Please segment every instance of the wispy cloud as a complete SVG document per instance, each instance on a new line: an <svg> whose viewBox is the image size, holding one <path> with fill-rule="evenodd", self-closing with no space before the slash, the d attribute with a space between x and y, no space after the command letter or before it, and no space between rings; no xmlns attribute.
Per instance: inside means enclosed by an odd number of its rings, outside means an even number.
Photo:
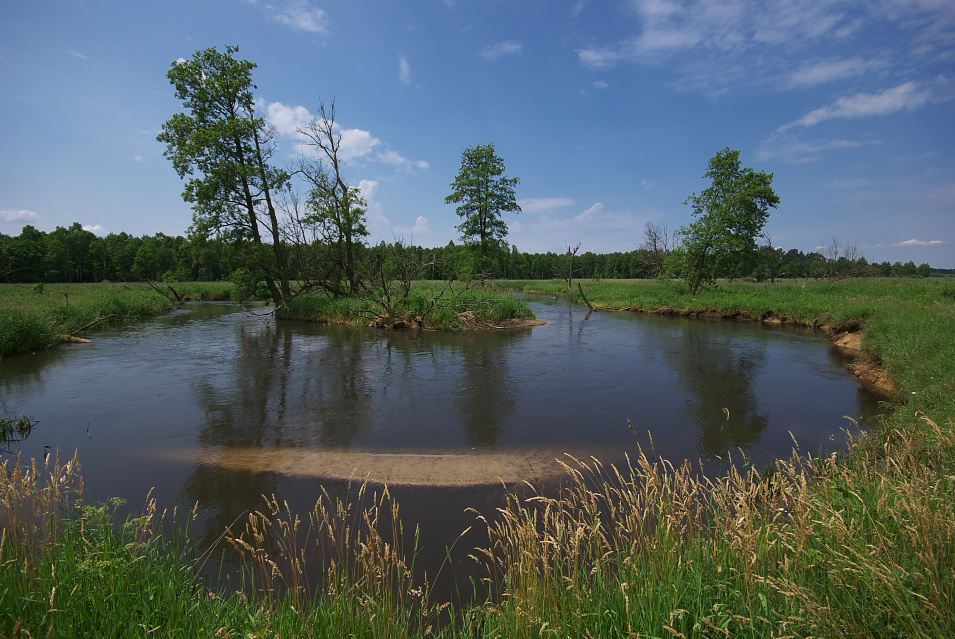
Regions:
<svg viewBox="0 0 955 639"><path fill-rule="evenodd" d="M946 244L944 241L936 240L923 241L915 239L908 240L896 243L893 243L889 246L898 247L927 246L934 246Z"/></svg>
<svg viewBox="0 0 955 639"><path fill-rule="evenodd" d="M101 237L107 234L106 230L103 226L96 224L98 225L82 225L82 229L89 232Z"/></svg>
<svg viewBox="0 0 955 639"><path fill-rule="evenodd" d="M800 164L818 160L827 151L842 149L856 148L869 145L880 145L881 141L875 140L821 139L805 141L786 133L778 132L765 139L756 151L756 156L759 161L776 160L791 164Z"/></svg>
<svg viewBox="0 0 955 639"><path fill-rule="evenodd" d="M926 60L941 61L955 59L955 4L938 0L898 0L894 2L872 2L865 0L638 0L631 0L635 22L635 32L614 42L590 44L577 50L579 64L595 70L626 63L656 65L666 63L674 68L673 87L682 90L698 90L715 96L741 86L771 86L784 89L807 88L894 65L898 69L925 69ZM857 51L862 36L881 38L893 51L882 48L886 57L868 58L861 53L845 54L846 50ZM817 59L807 65L805 52L810 51Z"/></svg>
<svg viewBox="0 0 955 639"><path fill-rule="evenodd" d="M328 21L324 11L303 0L293 0L282 7L276 7L272 5L266 5L266 9L273 20L297 30L315 33L328 33Z"/></svg>
<svg viewBox="0 0 955 639"><path fill-rule="evenodd" d="M84 59L88 59L88 57L87 56L73 50L68 50L68 54L78 58Z"/></svg>
<svg viewBox="0 0 955 639"><path fill-rule="evenodd" d="M900 85L874 93L858 93L838 99L829 105L812 110L802 117L779 128L780 132L799 126L808 127L830 119L849 119L867 116L886 115L902 111L909 111L924 105L934 99L934 89L927 84L914 81L909 81Z"/></svg>
<svg viewBox="0 0 955 639"><path fill-rule="evenodd" d="M813 86L860 75L871 69L881 65L875 61L865 60L859 57L850 58L835 58L817 62L804 66L792 73L787 82L788 86L794 88Z"/></svg>
<svg viewBox="0 0 955 639"><path fill-rule="evenodd" d="M538 213L574 205L574 200L567 198L558 197L556 198L529 198L519 199L518 203L523 213Z"/></svg>
<svg viewBox="0 0 955 639"><path fill-rule="evenodd" d="M519 41L503 41L486 47L479 52L481 56L490 61L495 61L507 56L521 54L523 46Z"/></svg>
<svg viewBox="0 0 955 639"><path fill-rule="evenodd" d="M404 84L408 85L411 84L411 69L406 57L403 55L399 55L399 81Z"/></svg>

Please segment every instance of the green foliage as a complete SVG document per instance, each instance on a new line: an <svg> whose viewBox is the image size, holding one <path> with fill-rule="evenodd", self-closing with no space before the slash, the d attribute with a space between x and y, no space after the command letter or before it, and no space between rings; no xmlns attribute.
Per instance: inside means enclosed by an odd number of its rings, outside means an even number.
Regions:
<svg viewBox="0 0 955 639"><path fill-rule="evenodd" d="M416 327L437 330L453 331L497 324L515 319L533 319L533 314L524 302L486 287L467 288L462 282L451 286L444 282L415 282L409 294L393 300L389 308L381 302L381 291L368 291L360 298L333 297L315 294L298 297L290 301L281 312L281 317L347 325L374 325L382 327Z"/></svg>
<svg viewBox="0 0 955 639"><path fill-rule="evenodd" d="M669 258L670 268L686 282L691 293L696 293L701 285L715 282L719 277L736 277L752 270L761 261L756 242L769 215L768 209L777 206L780 200L771 187L773 175L740 167L739 151L724 148L711 159L704 177L712 180L712 184L699 194L693 193L684 203L692 206L696 220L678 231L683 243Z"/></svg>
<svg viewBox="0 0 955 639"><path fill-rule="evenodd" d="M195 53L192 59L173 63L167 75L186 111L175 115L163 125L157 140L167 144L164 156L170 159L180 179L195 175L187 180L182 197L193 205L194 215L192 230L194 235L205 238L211 234L225 233L234 238L251 242L254 248L263 246L262 232L269 234L271 254L255 250L246 257L246 266L259 272L275 301L285 299L289 294L285 255L273 198L289 181L289 174L268 164L273 148L274 134L255 110L252 75L255 64L234 58L237 47L228 46L224 54L213 47ZM277 278L281 284L281 291L275 286Z"/></svg>
<svg viewBox="0 0 955 639"><path fill-rule="evenodd" d="M503 160L496 155L494 145L488 144L467 148L463 151L460 171L451 185L453 192L445 198L445 203L459 203L456 212L464 221L456 227L460 231L464 243L479 246L479 268L482 273L487 270L489 257L492 252L506 246L507 226L501 216L505 212L520 212L514 188L519 182L519 178L506 178Z"/></svg>

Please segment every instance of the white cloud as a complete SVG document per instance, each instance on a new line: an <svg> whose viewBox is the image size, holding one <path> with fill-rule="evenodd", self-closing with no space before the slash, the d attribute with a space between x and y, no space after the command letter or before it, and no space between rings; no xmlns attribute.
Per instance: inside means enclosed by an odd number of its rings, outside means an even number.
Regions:
<svg viewBox="0 0 955 639"><path fill-rule="evenodd" d="M339 153L341 159L346 162L366 156L380 143L379 139L374 137L370 132L359 129L342 129L341 134Z"/></svg>
<svg viewBox="0 0 955 639"><path fill-rule="evenodd" d="M383 207L376 199L378 187L378 182L374 180L360 180L358 188L367 205L366 214L369 230L372 234L380 237L388 232L391 227L391 222L383 214Z"/></svg>
<svg viewBox="0 0 955 639"><path fill-rule="evenodd" d="M543 211L548 211L556 208L570 206L574 204L574 200L567 198L527 198L523 199L519 199L518 203L524 213L539 213Z"/></svg>
<svg viewBox="0 0 955 639"><path fill-rule="evenodd" d="M411 69L406 57L403 55L399 55L399 81L405 85L411 84Z"/></svg>
<svg viewBox="0 0 955 639"><path fill-rule="evenodd" d="M88 59L88 57L87 56L75 51L69 49L68 54L78 58L84 59Z"/></svg>
<svg viewBox="0 0 955 639"><path fill-rule="evenodd" d="M297 129L306 127L312 119L310 112L304 106L288 106L280 102L265 103L264 101L259 101L259 109L264 105L267 120L273 125L280 134L291 137L297 136Z"/></svg>
<svg viewBox="0 0 955 639"><path fill-rule="evenodd" d="M607 82L605 81L595 81L593 84L594 88L599 89L605 89L609 86Z"/></svg>
<svg viewBox="0 0 955 639"><path fill-rule="evenodd" d="M42 219L36 212L28 210L19 210L5 209L0 211L0 221L5 222L20 222L29 223L38 222Z"/></svg>
<svg viewBox="0 0 955 639"><path fill-rule="evenodd" d="M509 55L521 54L523 45L517 41L503 41L486 47L480 51L480 55L490 61L495 61Z"/></svg>
<svg viewBox="0 0 955 639"><path fill-rule="evenodd" d="M394 229L395 237L402 238L409 243L413 243L415 236L426 235L430 234L429 222L427 218L423 216L418 216L413 228L409 229L399 226Z"/></svg>
<svg viewBox="0 0 955 639"><path fill-rule="evenodd" d="M307 128L314 117L304 106L289 106L279 102L267 102L259 99L256 107L265 112L266 119L276 130L281 135L289 138L296 143L295 152L309 155L314 152L314 148L306 143L306 138L297 130ZM370 156L374 150L387 146L368 131L355 128L349 129L342 128L336 121L333 126L334 132L340 136L339 158L346 163ZM373 158L407 172L416 169L426 170L430 166L428 162L421 160L413 161L405 158L395 151L387 148L378 152Z"/></svg>
<svg viewBox="0 0 955 639"><path fill-rule="evenodd" d="M934 246L946 244L946 242L938 240L922 241L914 239L904 241L900 242L891 244L891 246L896 247L925 246Z"/></svg>
<svg viewBox="0 0 955 639"><path fill-rule="evenodd" d="M783 131L798 126L808 127L830 119L848 119L867 116L884 115L916 109L934 99L932 88L924 83L909 81L898 86L875 93L858 93L841 98L829 105L812 110L801 118L780 127L777 131Z"/></svg>
<svg viewBox="0 0 955 639"><path fill-rule="evenodd" d="M82 229L89 232L101 237L106 235L107 233L104 227L100 225L82 225Z"/></svg>
<svg viewBox="0 0 955 639"><path fill-rule="evenodd" d="M580 222L589 221L603 212L603 203L597 202L589 208L574 218L573 217L573 222Z"/></svg>
<svg viewBox="0 0 955 639"><path fill-rule="evenodd" d="M655 188L657 184L655 181L642 180L641 185L648 191L655 189Z"/></svg>
<svg viewBox="0 0 955 639"><path fill-rule="evenodd" d="M429 163L425 161L411 161L402 156L397 152L390 149L377 153L377 159L398 169L410 172L412 169L416 168L425 170L429 168Z"/></svg>
<svg viewBox="0 0 955 639"><path fill-rule="evenodd" d="M266 4L266 8L270 13L271 18L280 23L298 30L315 33L328 33L327 19L324 11L311 5L303 0L292 0L282 9Z"/></svg>
<svg viewBox="0 0 955 639"><path fill-rule="evenodd" d="M143 157L140 155L135 155L133 159L134 159L134 161L141 163L145 162L144 161Z"/></svg>

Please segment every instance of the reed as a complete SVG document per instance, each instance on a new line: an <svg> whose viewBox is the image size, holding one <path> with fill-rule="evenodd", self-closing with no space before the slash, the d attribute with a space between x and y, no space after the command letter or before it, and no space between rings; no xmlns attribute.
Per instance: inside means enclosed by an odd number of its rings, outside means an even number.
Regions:
<svg viewBox="0 0 955 639"><path fill-rule="evenodd" d="M570 482L558 495L511 496L498 517L485 519L489 541L476 557L486 565L496 598L472 617L483 636L536 637L551 633L555 636L869 637L874 636L949 636L955 627L955 543L954 435L923 416L921 429L898 432L878 451L858 442L848 454L812 461L797 453L766 471L732 469L725 477L707 478L685 461L680 467L639 454L624 470L571 459L564 465Z"/></svg>

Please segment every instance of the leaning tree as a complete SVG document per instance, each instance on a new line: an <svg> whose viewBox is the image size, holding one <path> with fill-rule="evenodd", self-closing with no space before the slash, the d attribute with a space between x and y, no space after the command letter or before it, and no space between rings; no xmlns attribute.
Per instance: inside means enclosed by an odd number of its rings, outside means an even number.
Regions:
<svg viewBox="0 0 955 639"><path fill-rule="evenodd" d="M696 221L677 230L683 244L671 253L670 266L687 284L690 293L696 293L701 285L714 282L719 277L732 277L741 272L746 272L759 262L760 254L757 243L769 214L769 208L775 208L781 201L772 188L773 175L740 166L739 151L725 148L711 159L704 177L712 180L712 184L700 193L689 196L684 203L692 206Z"/></svg>
<svg viewBox="0 0 955 639"><path fill-rule="evenodd" d="M247 264L256 277L264 281L274 301L279 305L291 297L290 277L275 200L277 195L289 182L289 173L269 163L274 148L275 132L256 111L253 93L252 71L256 65L250 61L236 59L237 47L227 46L224 54L213 47L195 53L191 60L174 61L167 75L185 109L163 124L158 140L167 144L164 156L170 159L180 178L188 178L182 196L194 208L192 234L199 237L218 234L251 243Z"/></svg>

